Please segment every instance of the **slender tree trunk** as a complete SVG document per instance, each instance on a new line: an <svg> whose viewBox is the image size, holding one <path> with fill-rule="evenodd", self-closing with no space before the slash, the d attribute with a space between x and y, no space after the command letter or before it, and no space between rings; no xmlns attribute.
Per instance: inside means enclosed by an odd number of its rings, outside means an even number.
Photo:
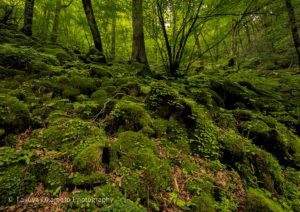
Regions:
<svg viewBox="0 0 300 212"><path fill-rule="evenodd" d="M132 0L132 15L133 35L132 55L132 62L137 62L142 63L148 66L147 56L146 55L144 38L143 19L143 0Z"/></svg>
<svg viewBox="0 0 300 212"><path fill-rule="evenodd" d="M106 62L106 60L104 56L103 51L102 43L99 30L98 29L94 14L91 2L91 0L82 0L82 1L87 19L89 25L93 38L96 50L97 49L102 55L103 53L103 62Z"/></svg>
<svg viewBox="0 0 300 212"><path fill-rule="evenodd" d="M300 40L298 32L296 19L295 14L295 13L292 3L291 5L291 0L285 0L286 6L288 12L290 25L291 25L291 29L294 42L294 44L297 54L298 58L298 62L299 68L300 70Z"/></svg>
<svg viewBox="0 0 300 212"><path fill-rule="evenodd" d="M53 27L51 35L51 40L52 42L56 42L58 36L57 32L58 33L59 20L60 16L61 6L62 6L61 4L61 0L57 0L56 3L55 18L54 17Z"/></svg>
<svg viewBox="0 0 300 212"><path fill-rule="evenodd" d="M116 12L114 12L112 23L112 36L111 40L112 38L111 43L112 41L111 46L111 51L112 59L116 58L115 57L116 41Z"/></svg>
<svg viewBox="0 0 300 212"><path fill-rule="evenodd" d="M204 62L201 58L200 55L201 57L202 51L198 35L195 35L195 40L197 48L199 60L200 60L199 66L200 64L200 69L203 69L204 67Z"/></svg>
<svg viewBox="0 0 300 212"><path fill-rule="evenodd" d="M23 32L28 36L32 36L32 25L33 21L34 5L34 0L26 0L25 4L24 19L24 25L22 29Z"/></svg>

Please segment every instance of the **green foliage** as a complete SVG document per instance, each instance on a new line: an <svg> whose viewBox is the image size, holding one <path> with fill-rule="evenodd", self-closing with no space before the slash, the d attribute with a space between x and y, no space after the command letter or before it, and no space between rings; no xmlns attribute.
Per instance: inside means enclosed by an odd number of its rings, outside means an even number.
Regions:
<svg viewBox="0 0 300 212"><path fill-rule="evenodd" d="M132 201L125 198L120 198L122 199L115 200L111 205L101 208L101 211L110 212L120 212L124 211L133 212L146 212L146 209L141 206L138 202L132 202Z"/></svg>
<svg viewBox="0 0 300 212"><path fill-rule="evenodd" d="M33 162L35 158L34 152L26 151L19 151L15 152L14 149L9 148L5 148L0 151L0 185L1 189L0 194L0 205L10 205L16 203L18 197L23 196L32 192L37 184L36 178L24 168Z"/></svg>
<svg viewBox="0 0 300 212"><path fill-rule="evenodd" d="M193 152L195 154L205 158L216 159L218 158L219 154L219 144L217 140L217 134L218 130L212 123L206 122L198 122L197 127L194 134L194 139L191 140L191 149Z"/></svg>
<svg viewBox="0 0 300 212"><path fill-rule="evenodd" d="M18 133L23 131L29 127L31 119L27 105L20 101L16 98L5 94L0 94L0 127L4 129L5 129L6 133Z"/></svg>
<svg viewBox="0 0 300 212"><path fill-rule="evenodd" d="M38 181L38 182L42 182L46 189L46 192L48 192L55 196L58 194L57 189L61 190L65 189L67 182L68 177L70 172L66 169L65 165L58 160L55 160L48 157L42 157L33 165L29 168L29 172L34 176L35 176ZM54 154L54 152L51 153Z"/></svg>

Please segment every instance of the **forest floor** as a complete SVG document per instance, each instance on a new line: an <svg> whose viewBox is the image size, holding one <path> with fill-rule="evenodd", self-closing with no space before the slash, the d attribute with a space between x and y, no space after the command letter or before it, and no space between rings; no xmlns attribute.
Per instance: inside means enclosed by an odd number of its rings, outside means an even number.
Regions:
<svg viewBox="0 0 300 212"><path fill-rule="evenodd" d="M235 70L224 67L216 70L206 70L196 73L191 72L177 79L169 78L163 74L159 68L152 67L150 72L144 65L117 62L107 65L97 63L101 58L96 51L85 55L52 43L44 43L12 30L0 29L0 210L9 211L191 211L300 211L299 191L300 187L300 75L290 70Z"/></svg>

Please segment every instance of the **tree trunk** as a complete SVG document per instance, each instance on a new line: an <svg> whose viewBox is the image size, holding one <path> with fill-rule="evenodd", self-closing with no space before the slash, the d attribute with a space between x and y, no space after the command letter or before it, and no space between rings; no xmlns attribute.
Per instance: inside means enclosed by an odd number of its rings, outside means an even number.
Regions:
<svg viewBox="0 0 300 212"><path fill-rule="evenodd" d="M32 24L33 20L34 6L34 0L26 0L25 4L24 19L24 25L22 29L23 32L28 36L32 36Z"/></svg>
<svg viewBox="0 0 300 212"><path fill-rule="evenodd" d="M199 63L201 71L204 67L204 62L201 58L200 55L201 57L202 51L198 35L195 35L195 40L197 48L199 60L200 60L200 63Z"/></svg>
<svg viewBox="0 0 300 212"><path fill-rule="evenodd" d="M106 62L103 52L103 49L100 35L96 22L92 6L91 1L92 0L82 0L82 1L87 19L89 25L93 38L95 46L95 47L103 56L103 62Z"/></svg>
<svg viewBox="0 0 300 212"><path fill-rule="evenodd" d="M112 36L111 40L112 38L111 43L112 41L111 47L111 51L112 59L116 58L115 57L116 41L116 13L114 12L112 23Z"/></svg>
<svg viewBox="0 0 300 212"><path fill-rule="evenodd" d="M148 66L147 56L146 55L144 38L143 21L143 5L142 7L143 0L132 0L132 15L133 35L132 55L132 62L137 62L142 63Z"/></svg>
<svg viewBox="0 0 300 212"><path fill-rule="evenodd" d="M52 42L56 42L58 35L57 36L58 30L59 22L61 7L61 0L57 0L56 3L55 18L54 17L53 27L51 35L51 40Z"/></svg>
<svg viewBox="0 0 300 212"><path fill-rule="evenodd" d="M294 42L294 44L297 54L298 58L298 62L299 68L300 70L300 40L298 32L296 19L294 9L291 3L291 0L285 0L286 6L288 12L290 25L291 25L291 29Z"/></svg>

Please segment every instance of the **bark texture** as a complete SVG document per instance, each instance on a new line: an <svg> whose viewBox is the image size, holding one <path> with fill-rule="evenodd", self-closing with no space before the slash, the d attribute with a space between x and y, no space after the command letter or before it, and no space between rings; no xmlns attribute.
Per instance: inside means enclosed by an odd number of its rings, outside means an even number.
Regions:
<svg viewBox="0 0 300 212"><path fill-rule="evenodd" d="M87 19L89 25L93 38L95 46L95 48L103 55L103 59L104 58L102 62L106 62L104 57L102 43L100 33L97 26L93 10L91 2L91 0L82 0L82 1Z"/></svg>
<svg viewBox="0 0 300 212"><path fill-rule="evenodd" d="M32 25L33 21L34 5L34 0L26 0L25 4L24 19L24 25L22 31L28 36L32 36Z"/></svg>
<svg viewBox="0 0 300 212"><path fill-rule="evenodd" d="M143 21L143 1L141 0L132 0L132 15L133 33L133 37L132 56L132 62L137 62L142 63L148 66L147 56L146 55L144 38Z"/></svg>
<svg viewBox="0 0 300 212"><path fill-rule="evenodd" d="M297 53L298 58L298 62L299 68L300 70L300 40L298 32L296 19L295 14L294 8L292 4L291 5L291 0L285 0L286 6L288 12L289 20L291 27L292 34L295 48Z"/></svg>
<svg viewBox="0 0 300 212"><path fill-rule="evenodd" d="M62 7L61 2L61 0L57 0L56 3L55 17L54 19L52 31L51 36L51 40L52 42L56 42L58 36L57 32L58 33L59 20L60 16L60 12Z"/></svg>

